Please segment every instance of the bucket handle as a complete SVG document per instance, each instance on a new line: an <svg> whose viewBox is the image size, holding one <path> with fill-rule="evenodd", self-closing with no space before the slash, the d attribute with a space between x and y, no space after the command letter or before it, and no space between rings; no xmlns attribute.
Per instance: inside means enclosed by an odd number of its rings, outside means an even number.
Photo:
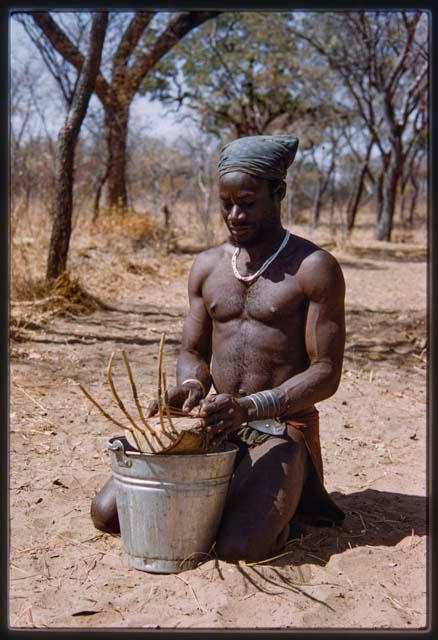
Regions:
<svg viewBox="0 0 438 640"><path fill-rule="evenodd" d="M115 453L115 455L118 465L122 467L132 467L132 460L125 455L125 451L123 443L120 440L116 439L108 442L108 448Z"/></svg>

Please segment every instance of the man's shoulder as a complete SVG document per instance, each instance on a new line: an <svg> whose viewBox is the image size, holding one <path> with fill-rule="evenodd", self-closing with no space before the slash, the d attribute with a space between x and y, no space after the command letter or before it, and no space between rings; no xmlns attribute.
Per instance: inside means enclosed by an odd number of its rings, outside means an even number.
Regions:
<svg viewBox="0 0 438 640"><path fill-rule="evenodd" d="M317 267L320 268L328 267L335 265L339 265L339 264L335 257L329 251L307 239L299 236L293 235L294 243L292 249L292 255L299 256L300 263L300 267L311 268Z"/></svg>
<svg viewBox="0 0 438 640"><path fill-rule="evenodd" d="M294 236L296 250L299 257L299 263L297 271L297 275L301 278L306 289L334 287L338 284L342 285L343 281L343 277L341 268L335 256L325 249L302 237Z"/></svg>
<svg viewBox="0 0 438 640"><path fill-rule="evenodd" d="M220 259L224 256L227 250L227 243L222 243L221 245L213 246L198 253L193 262L191 272L191 277L199 280L204 280L211 272L217 264Z"/></svg>
<svg viewBox="0 0 438 640"><path fill-rule="evenodd" d="M194 260L193 265L197 267L213 267L217 262L217 261L223 257L227 250L227 243L222 243L222 244L211 247L202 251L196 256Z"/></svg>

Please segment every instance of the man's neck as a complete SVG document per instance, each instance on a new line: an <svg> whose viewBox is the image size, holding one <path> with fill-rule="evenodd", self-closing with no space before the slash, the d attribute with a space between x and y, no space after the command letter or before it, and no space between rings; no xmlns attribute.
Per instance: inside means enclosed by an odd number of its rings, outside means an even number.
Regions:
<svg viewBox="0 0 438 640"><path fill-rule="evenodd" d="M261 241L251 246L241 246L240 249L249 256L250 262L264 260L268 259L279 247L285 236L286 231L280 223L277 228L270 233L268 237L261 239Z"/></svg>

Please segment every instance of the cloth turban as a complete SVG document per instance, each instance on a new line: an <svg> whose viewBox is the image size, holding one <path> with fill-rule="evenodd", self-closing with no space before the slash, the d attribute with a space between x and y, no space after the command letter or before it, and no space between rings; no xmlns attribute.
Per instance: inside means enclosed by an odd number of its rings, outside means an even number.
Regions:
<svg viewBox="0 0 438 640"><path fill-rule="evenodd" d="M299 140L291 135L256 135L239 138L225 145L221 151L218 166L220 176L230 172L238 171L247 173L262 178L274 180L285 180L287 170L294 160L298 146Z"/></svg>

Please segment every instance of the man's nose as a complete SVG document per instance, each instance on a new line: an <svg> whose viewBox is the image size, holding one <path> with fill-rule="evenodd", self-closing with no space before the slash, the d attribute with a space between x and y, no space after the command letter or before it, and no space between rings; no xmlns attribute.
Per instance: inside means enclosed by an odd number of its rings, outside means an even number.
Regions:
<svg viewBox="0 0 438 640"><path fill-rule="evenodd" d="M231 223L235 221L241 221L245 218L245 214L244 213L238 206L239 205L234 204L229 213L228 218Z"/></svg>

